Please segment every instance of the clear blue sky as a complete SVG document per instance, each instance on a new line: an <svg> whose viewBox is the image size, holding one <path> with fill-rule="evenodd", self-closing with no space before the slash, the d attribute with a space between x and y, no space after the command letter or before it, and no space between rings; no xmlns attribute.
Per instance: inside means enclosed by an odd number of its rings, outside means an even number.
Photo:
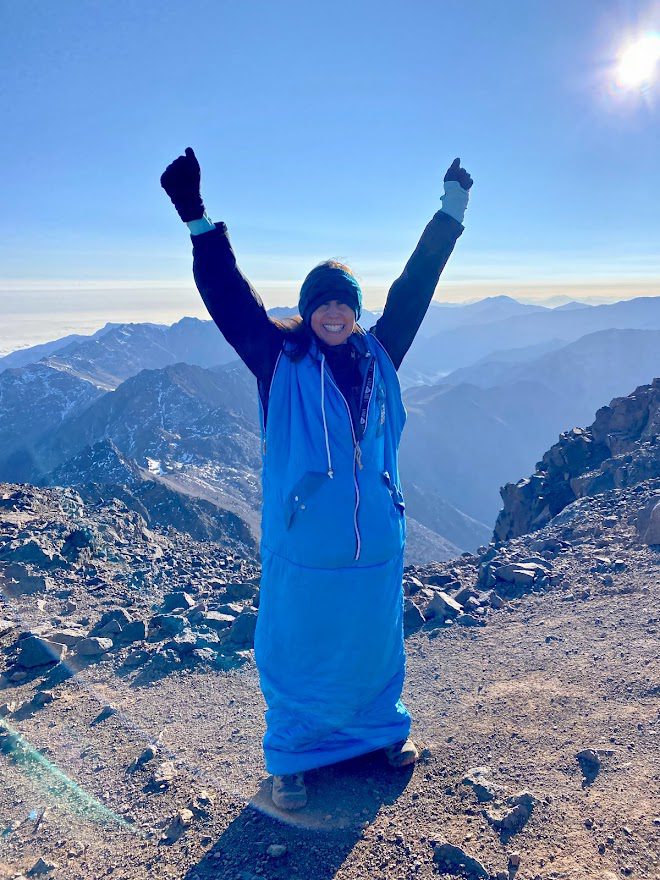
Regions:
<svg viewBox="0 0 660 880"><path fill-rule="evenodd" d="M189 2L2 0L0 28L0 99L2 104L0 242L0 291L40 282L108 280L119 285L160 280L164 285L189 280L189 241L158 182L164 166L191 144L202 164L204 198L211 217L227 221L243 270L268 290L271 306L279 294L269 282L282 282L280 301L293 302L295 287L315 261L337 255L352 263L373 303L398 273L428 219L439 206L444 170L457 155L475 179L465 230L445 277L452 300L552 282L583 293L585 284L658 293L660 225L660 86L623 93L612 86L612 68L622 41L642 31L660 30L660 4L595 0L438 0L398 2ZM147 284L141 296L147 308L153 300Z"/></svg>

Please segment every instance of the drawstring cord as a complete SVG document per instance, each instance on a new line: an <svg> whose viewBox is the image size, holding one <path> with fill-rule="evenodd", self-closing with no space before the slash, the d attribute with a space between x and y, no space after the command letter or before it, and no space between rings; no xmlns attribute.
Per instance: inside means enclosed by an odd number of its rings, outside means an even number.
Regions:
<svg viewBox="0 0 660 880"><path fill-rule="evenodd" d="M324 387L325 365L325 355L322 353L321 362L321 406L325 440L328 465L328 476L333 479L334 473L332 466L326 418L325 407L325 391Z"/></svg>

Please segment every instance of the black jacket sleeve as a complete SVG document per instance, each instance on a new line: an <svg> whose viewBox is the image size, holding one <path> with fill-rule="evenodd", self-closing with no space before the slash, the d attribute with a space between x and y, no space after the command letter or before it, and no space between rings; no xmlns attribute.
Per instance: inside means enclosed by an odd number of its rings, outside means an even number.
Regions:
<svg viewBox="0 0 660 880"><path fill-rule="evenodd" d="M413 253L406 264L401 275L390 288L383 313L372 330L389 354L397 370L411 345L426 313L439 279L457 240L464 230L463 225L444 212L438 211L427 225Z"/></svg>
<svg viewBox="0 0 660 880"><path fill-rule="evenodd" d="M197 287L211 317L226 339L249 369L257 378L262 399L268 390L276 361L282 347L284 333L268 316L261 298L238 268L225 223L216 223L214 230L198 235L190 235L193 246L193 273Z"/></svg>

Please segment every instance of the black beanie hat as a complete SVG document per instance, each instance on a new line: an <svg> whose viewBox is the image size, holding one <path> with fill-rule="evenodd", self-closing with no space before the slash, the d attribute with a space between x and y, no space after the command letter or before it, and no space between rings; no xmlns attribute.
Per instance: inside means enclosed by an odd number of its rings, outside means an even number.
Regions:
<svg viewBox="0 0 660 880"><path fill-rule="evenodd" d="M331 261L319 265L312 269L305 279L301 288L298 308L304 322L308 324L314 311L322 304L332 299L336 299L347 304L355 313L355 321L359 319L362 307L362 292L359 283L353 274L341 264Z"/></svg>

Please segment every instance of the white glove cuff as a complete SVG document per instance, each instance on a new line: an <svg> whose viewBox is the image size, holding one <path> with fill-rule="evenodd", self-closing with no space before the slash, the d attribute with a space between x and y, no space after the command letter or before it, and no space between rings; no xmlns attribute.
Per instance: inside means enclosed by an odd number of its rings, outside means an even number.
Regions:
<svg viewBox="0 0 660 880"><path fill-rule="evenodd" d="M442 206L441 210L451 216L462 224L469 199L469 192L462 187L458 181L450 180L444 182L444 194L441 198Z"/></svg>

